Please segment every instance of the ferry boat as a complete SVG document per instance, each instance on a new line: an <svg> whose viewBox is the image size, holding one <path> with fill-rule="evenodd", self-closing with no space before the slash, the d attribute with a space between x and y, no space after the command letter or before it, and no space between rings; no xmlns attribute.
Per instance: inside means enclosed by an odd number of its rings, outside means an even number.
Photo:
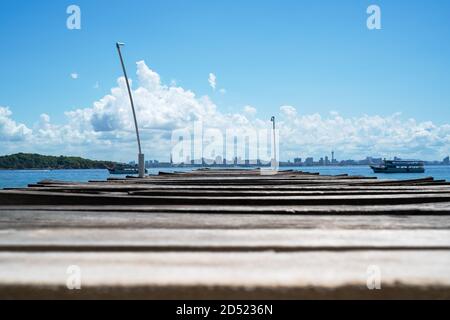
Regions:
<svg viewBox="0 0 450 320"><path fill-rule="evenodd" d="M369 166L373 169L374 173L424 173L425 171L424 162L419 160L384 160L384 164L379 166Z"/></svg>

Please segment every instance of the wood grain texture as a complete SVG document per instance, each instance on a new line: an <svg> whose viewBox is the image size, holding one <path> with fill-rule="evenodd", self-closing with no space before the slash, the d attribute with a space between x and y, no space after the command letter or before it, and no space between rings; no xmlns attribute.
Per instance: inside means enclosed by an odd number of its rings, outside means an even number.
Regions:
<svg viewBox="0 0 450 320"><path fill-rule="evenodd" d="M27 253L0 253L0 298L75 298L164 299L202 299L308 299L321 298L344 299L397 299L401 298L416 299L431 298L450 299L450 275L448 271L450 256L449 251L368 251L364 252L313 252L291 253L257 252L239 253L235 252L183 253ZM78 264L82 271L82 290L72 291L65 286L67 279L67 267ZM371 266L379 266L381 273L381 290L371 290L367 288L368 271Z"/></svg>

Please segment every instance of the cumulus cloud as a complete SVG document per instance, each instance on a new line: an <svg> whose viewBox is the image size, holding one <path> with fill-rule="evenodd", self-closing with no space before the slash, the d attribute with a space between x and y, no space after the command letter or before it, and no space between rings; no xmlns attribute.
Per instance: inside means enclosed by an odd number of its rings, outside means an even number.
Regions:
<svg viewBox="0 0 450 320"><path fill-rule="evenodd" d="M396 156L429 159L441 158L449 154L450 138L450 124L438 125L431 122L419 122L413 119L405 119L399 113L386 117L372 115L350 118L341 117L337 111L324 116L319 114L302 114L293 106L280 106L277 121L280 132L280 150L282 159L311 156L324 156L334 150L338 158L361 158L367 155L390 157ZM117 85L107 94L89 107L71 110L65 113L67 120L62 124L53 124L49 115L43 113L32 128L13 120L10 108L0 107L0 150L4 153L23 151L50 154L68 154L100 159L111 159L121 161L127 161L134 158L137 150L133 119L128 97L125 80L122 76L117 81ZM171 134L173 130L192 126L194 121L202 120L206 127L220 129L223 133L227 129L234 129L238 132L250 128L270 128L270 119L261 119L256 116L256 108L246 105L240 113L222 113L208 96L198 96L193 92L179 86L175 83L168 85L163 84L159 75L148 67L143 60L137 64L137 79L131 82L141 134L143 149L148 159L168 160L171 152Z"/></svg>
<svg viewBox="0 0 450 320"><path fill-rule="evenodd" d="M77 73L71 73L71 75L70 75L73 80L75 80L79 78L79 74Z"/></svg>
<svg viewBox="0 0 450 320"><path fill-rule="evenodd" d="M289 117L295 117L297 114L297 112L295 108L291 106L281 106L280 109L281 113L286 116Z"/></svg>
<svg viewBox="0 0 450 320"><path fill-rule="evenodd" d="M216 75L212 73L210 73L209 76L208 80L209 84L213 90L216 90L217 80Z"/></svg>
<svg viewBox="0 0 450 320"><path fill-rule="evenodd" d="M10 142L12 141L17 142L21 141L26 140L31 136L32 132L26 125L17 123L13 120L11 118L12 113L8 107L4 107L0 106L0 141L6 142Z"/></svg>
<svg viewBox="0 0 450 320"><path fill-rule="evenodd" d="M317 155L324 155L335 149L342 157L360 158L366 155L371 155L391 157L395 156L414 157L426 159L434 159L442 157L450 152L449 146L450 138L450 125L446 124L441 126L435 125L431 122L418 122L413 119L403 121L401 114L397 113L387 117L365 115L357 118L344 118L335 112L324 118L320 114L305 115L298 115L295 108L285 106L280 108L283 115L280 125L282 146L285 152L290 153Z"/></svg>
<svg viewBox="0 0 450 320"><path fill-rule="evenodd" d="M243 110L245 115L251 116L255 116L257 112L257 109L249 105L248 105L246 106L245 106Z"/></svg>

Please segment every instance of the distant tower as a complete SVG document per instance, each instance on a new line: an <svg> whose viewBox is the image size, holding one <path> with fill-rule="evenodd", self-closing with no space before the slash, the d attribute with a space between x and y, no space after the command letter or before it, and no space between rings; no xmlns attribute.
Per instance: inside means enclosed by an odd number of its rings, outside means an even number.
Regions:
<svg viewBox="0 0 450 320"><path fill-rule="evenodd" d="M331 160L333 165L334 161L335 162L334 154L335 155L334 151L332 151L332 152L332 160Z"/></svg>

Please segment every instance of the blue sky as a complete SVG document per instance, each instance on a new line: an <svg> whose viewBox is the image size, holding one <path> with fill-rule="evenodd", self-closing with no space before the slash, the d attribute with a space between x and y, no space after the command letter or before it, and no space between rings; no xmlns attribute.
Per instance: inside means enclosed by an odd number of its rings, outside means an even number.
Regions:
<svg viewBox="0 0 450 320"><path fill-rule="evenodd" d="M1 51L0 106L8 107L15 122L31 128L43 112L49 115L54 123L64 123L66 111L90 107L114 88L121 71L114 45L116 41L126 42L124 53L131 78L135 78L136 62L142 60L160 75L163 83L174 81L180 86L193 91L198 96L208 95L222 113L236 113L248 104L258 109L258 118L265 119L280 112L280 105L294 106L299 114L320 114L325 116L333 110L345 118L372 116L386 117L401 111L401 119L413 118L418 122L430 121L439 126L449 124L450 108L450 1L318 0L251 0L239 1L173 0L169 1L119 0L21 0L5 1L0 3ZM366 26L366 9L371 4L379 4L382 14L382 30L368 30ZM81 8L82 30L66 29L66 7L75 3ZM213 90L208 84L209 72L217 76L217 90ZM78 80L71 79L70 73L78 73ZM226 90L225 94L218 91L222 88Z"/></svg>

